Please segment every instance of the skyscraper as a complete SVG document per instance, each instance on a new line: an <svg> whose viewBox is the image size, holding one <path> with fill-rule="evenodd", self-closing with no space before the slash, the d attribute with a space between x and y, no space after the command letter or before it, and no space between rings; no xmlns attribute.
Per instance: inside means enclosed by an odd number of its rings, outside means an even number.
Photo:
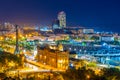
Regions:
<svg viewBox="0 0 120 80"><path fill-rule="evenodd" d="M61 28L65 28L66 26L66 13L63 11L59 12L58 15L59 25Z"/></svg>
<svg viewBox="0 0 120 80"><path fill-rule="evenodd" d="M60 28L59 25L59 20L57 19L58 20L54 20L52 24L52 28L53 30L56 29Z"/></svg>

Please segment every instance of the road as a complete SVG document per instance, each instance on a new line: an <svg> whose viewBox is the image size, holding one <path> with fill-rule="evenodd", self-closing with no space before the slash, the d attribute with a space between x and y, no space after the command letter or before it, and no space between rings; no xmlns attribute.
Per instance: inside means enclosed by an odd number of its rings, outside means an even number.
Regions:
<svg viewBox="0 0 120 80"><path fill-rule="evenodd" d="M40 67L44 69L51 70L55 72L64 72L65 70L60 69L56 68L46 65L33 61L26 59L26 62L36 66Z"/></svg>

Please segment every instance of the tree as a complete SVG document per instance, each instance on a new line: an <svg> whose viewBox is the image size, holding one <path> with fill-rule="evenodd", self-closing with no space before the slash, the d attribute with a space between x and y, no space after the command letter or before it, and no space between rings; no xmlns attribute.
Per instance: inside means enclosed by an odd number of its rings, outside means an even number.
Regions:
<svg viewBox="0 0 120 80"><path fill-rule="evenodd" d="M87 60L80 60L75 62L74 61L74 65L76 65L76 69L87 66L87 62L88 64Z"/></svg>
<svg viewBox="0 0 120 80"><path fill-rule="evenodd" d="M4 66L2 66L5 70L14 68L14 69L19 66L22 66L22 62L21 64L22 60L21 62L22 58L20 57L19 57L16 55L6 52L2 52L0 55L0 63Z"/></svg>
<svg viewBox="0 0 120 80"><path fill-rule="evenodd" d="M116 80L119 80L120 78L120 70L116 68L105 68L101 71L103 71L103 75L109 80L114 80L112 79Z"/></svg>
<svg viewBox="0 0 120 80"><path fill-rule="evenodd" d="M69 69L64 73L63 74L64 80L94 80L96 76L94 71L90 69L87 69L86 67L82 67L78 69Z"/></svg>
<svg viewBox="0 0 120 80"><path fill-rule="evenodd" d="M91 40L95 40L95 41L99 40L99 36L93 36L92 35Z"/></svg>

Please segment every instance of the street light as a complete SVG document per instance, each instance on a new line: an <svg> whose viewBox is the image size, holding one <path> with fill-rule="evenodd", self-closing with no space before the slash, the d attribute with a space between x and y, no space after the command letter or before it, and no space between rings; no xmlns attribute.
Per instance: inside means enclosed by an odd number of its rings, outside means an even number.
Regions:
<svg viewBox="0 0 120 80"><path fill-rule="evenodd" d="M88 75L86 76L88 80L90 79L90 75Z"/></svg>

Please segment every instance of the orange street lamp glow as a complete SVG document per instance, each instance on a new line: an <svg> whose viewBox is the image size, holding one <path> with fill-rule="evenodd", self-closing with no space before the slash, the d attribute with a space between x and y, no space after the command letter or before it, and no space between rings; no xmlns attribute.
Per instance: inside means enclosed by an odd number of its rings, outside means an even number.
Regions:
<svg viewBox="0 0 120 80"><path fill-rule="evenodd" d="M3 40L3 37L0 37L0 40Z"/></svg>
<svg viewBox="0 0 120 80"><path fill-rule="evenodd" d="M14 35L13 39L17 38L15 37Z"/></svg>
<svg viewBox="0 0 120 80"><path fill-rule="evenodd" d="M90 79L90 75L87 75L87 79Z"/></svg>

